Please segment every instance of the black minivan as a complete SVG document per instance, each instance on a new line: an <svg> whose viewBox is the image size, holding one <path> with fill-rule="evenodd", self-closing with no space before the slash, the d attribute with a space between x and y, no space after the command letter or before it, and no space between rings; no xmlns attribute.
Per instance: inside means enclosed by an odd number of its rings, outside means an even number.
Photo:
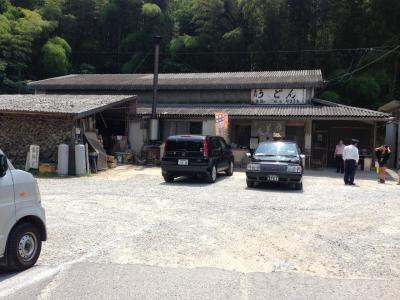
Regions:
<svg viewBox="0 0 400 300"><path fill-rule="evenodd" d="M173 182L175 177L184 176L202 176L206 178L209 183L215 183L218 172L224 172L229 176L233 175L234 163L234 158L230 147L222 137L216 136L184 135L170 136L165 143L164 154L161 165L162 169L162 174L166 182Z"/></svg>
<svg viewBox="0 0 400 300"><path fill-rule="evenodd" d="M250 163L247 165L246 176L247 186L252 187L257 183L261 182L293 184L297 190L301 190L303 187L302 181L303 171L303 157L297 144L293 142L285 141L272 141L260 143L252 156L249 155L251 159Z"/></svg>

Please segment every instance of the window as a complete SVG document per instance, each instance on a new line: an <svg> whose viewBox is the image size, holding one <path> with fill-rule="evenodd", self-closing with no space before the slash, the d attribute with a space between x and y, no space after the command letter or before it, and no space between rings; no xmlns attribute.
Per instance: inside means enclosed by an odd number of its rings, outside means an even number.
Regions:
<svg viewBox="0 0 400 300"><path fill-rule="evenodd" d="M200 140L196 141L186 140L169 140L167 143L167 150L170 151L178 151L180 150L197 152L198 151L202 152L203 150L203 142Z"/></svg>
<svg viewBox="0 0 400 300"><path fill-rule="evenodd" d="M202 122L190 122L190 127L189 125L190 130L190 134L192 134L201 135L202 133Z"/></svg>
<svg viewBox="0 0 400 300"><path fill-rule="evenodd" d="M263 143L258 146L255 153L255 156L259 155L262 156L264 155L269 156L296 156L299 154L297 145L293 143L275 142L271 142L267 143Z"/></svg>
<svg viewBox="0 0 400 300"><path fill-rule="evenodd" d="M251 125L236 125L234 128L235 132L234 133L234 138L233 142L240 147L249 147L250 143L251 133Z"/></svg>
<svg viewBox="0 0 400 300"><path fill-rule="evenodd" d="M223 151L225 151L227 149L227 145L224 140L223 138L219 138L219 141Z"/></svg>
<svg viewBox="0 0 400 300"><path fill-rule="evenodd" d="M221 145L218 138L210 138L210 145L212 150L219 150L221 149Z"/></svg>

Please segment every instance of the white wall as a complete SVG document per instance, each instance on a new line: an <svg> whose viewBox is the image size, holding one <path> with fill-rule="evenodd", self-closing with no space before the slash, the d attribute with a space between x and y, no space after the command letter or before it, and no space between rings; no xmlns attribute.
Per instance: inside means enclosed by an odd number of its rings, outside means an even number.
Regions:
<svg viewBox="0 0 400 300"><path fill-rule="evenodd" d="M131 120L129 124L129 142L135 154L140 154L140 152L144 143L147 139L148 134L148 130L144 129L141 129L141 120Z"/></svg>
<svg viewBox="0 0 400 300"><path fill-rule="evenodd" d="M215 130L215 119L210 119L208 120L204 120L203 123L203 127L202 132L203 130L203 135L215 135L216 131Z"/></svg>
<svg viewBox="0 0 400 300"><path fill-rule="evenodd" d="M273 133L280 133L282 137L285 137L286 131L286 126L284 121L275 121L257 120L253 120L252 122L251 135L255 137L259 137L259 142L267 141L268 137L271 141L273 137Z"/></svg>

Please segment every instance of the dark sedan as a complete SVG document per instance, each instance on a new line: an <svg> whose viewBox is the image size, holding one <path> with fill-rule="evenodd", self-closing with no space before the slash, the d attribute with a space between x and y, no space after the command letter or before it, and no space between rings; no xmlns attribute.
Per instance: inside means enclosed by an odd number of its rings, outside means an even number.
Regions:
<svg viewBox="0 0 400 300"><path fill-rule="evenodd" d="M246 175L247 187L254 187L256 183L264 182L273 183L281 183L294 185L296 189L301 190L303 187L302 183L303 169L303 161L301 153L296 143L285 141L273 141L260 143L252 156L250 156L251 160L247 167Z"/></svg>

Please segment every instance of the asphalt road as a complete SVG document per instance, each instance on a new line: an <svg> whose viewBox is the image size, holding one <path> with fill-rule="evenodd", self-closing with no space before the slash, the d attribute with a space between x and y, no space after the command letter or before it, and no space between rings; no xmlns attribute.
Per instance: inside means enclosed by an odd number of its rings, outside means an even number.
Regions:
<svg viewBox="0 0 400 300"><path fill-rule="evenodd" d="M266 186L259 189L246 189L244 173L237 173L232 177L221 176L216 184L209 185L197 180L181 180L172 184L164 184L159 169L140 169L122 168L91 177L60 179L40 179L39 183L48 219L49 241L44 244L42 255L36 267L18 274L0 273L0 296L9 299L400 299L400 195L398 186L392 181L385 185L378 184L373 174L358 174L358 187L344 186L340 177L330 172L309 172L305 178L304 192L287 190L282 187Z"/></svg>

